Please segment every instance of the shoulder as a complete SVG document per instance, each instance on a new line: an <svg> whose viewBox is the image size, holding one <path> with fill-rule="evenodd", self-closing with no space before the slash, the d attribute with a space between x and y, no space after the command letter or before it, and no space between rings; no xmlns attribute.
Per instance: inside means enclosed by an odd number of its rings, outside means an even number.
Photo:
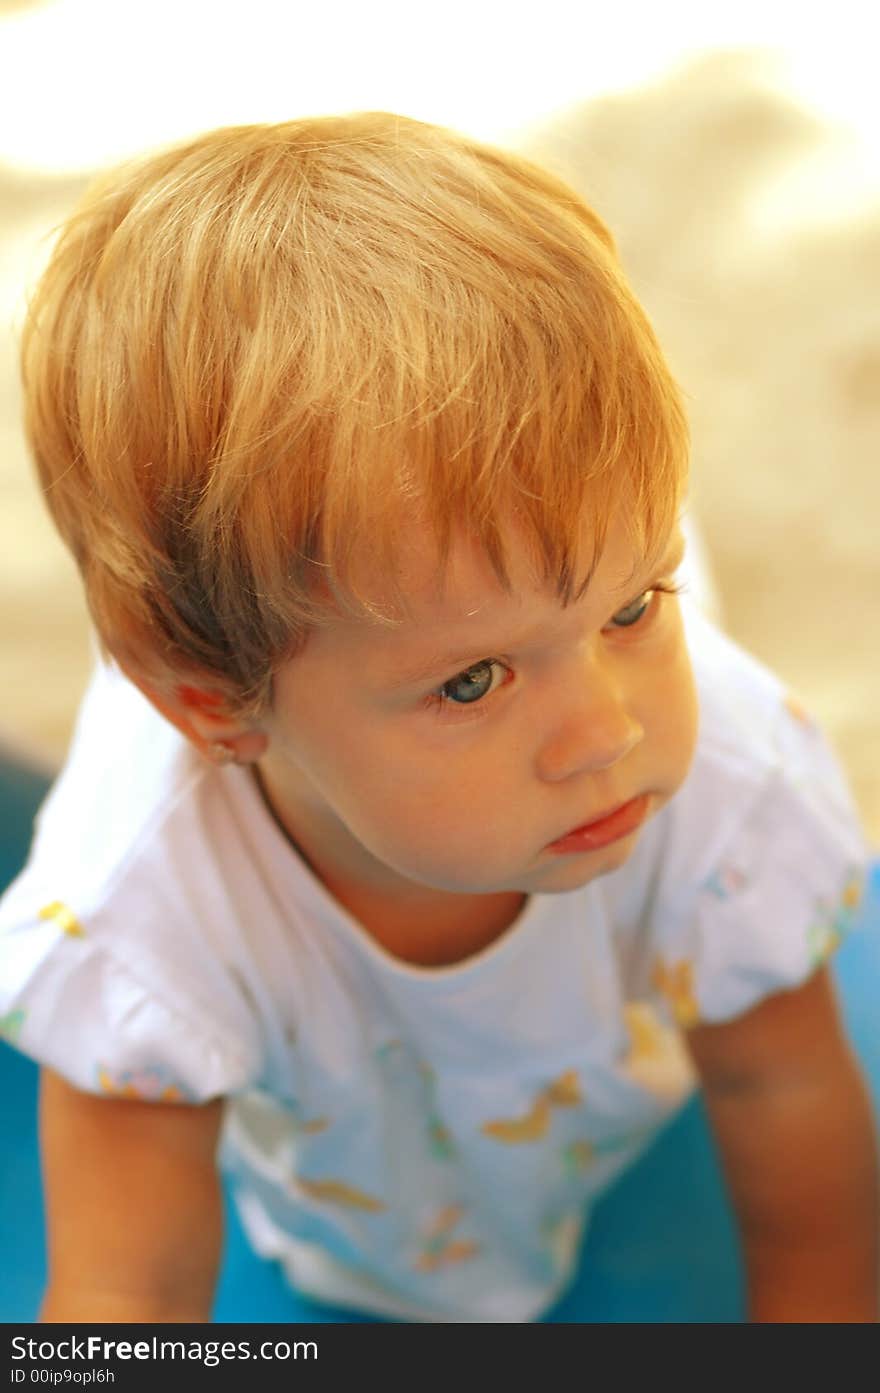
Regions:
<svg viewBox="0 0 880 1393"><path fill-rule="evenodd" d="M696 758L726 758L742 774L751 768L759 774L775 762L777 732L791 698L782 680L763 662L748 652L691 604L683 601L681 609L699 703L699 728Z"/></svg>
<svg viewBox="0 0 880 1393"><path fill-rule="evenodd" d="M197 756L173 727L161 717L135 687L113 667L98 664L81 702L67 759L38 814L28 867L50 865L55 874L63 873L84 888L111 881L176 808L185 813L205 775Z"/></svg>
<svg viewBox="0 0 880 1393"><path fill-rule="evenodd" d="M682 607L698 696L699 718L697 745L690 775L669 808L671 821L687 822L689 829L698 821L702 844L714 838L722 842L747 823L766 818L768 808L786 806L792 828L821 826L833 841L843 837L858 860L864 855L865 846L852 796L840 761L825 730L775 672L748 652L691 606Z"/></svg>
<svg viewBox="0 0 880 1393"><path fill-rule="evenodd" d="M182 739L121 676L101 668L91 684L81 708L69 758L38 816L32 849L25 868L0 901L0 1027L14 1043L82 1088L105 1092L129 1088L158 1095L207 1096L241 1086L258 1069L259 1029L229 960L236 927L217 884L216 866L222 859L223 822L206 815L207 776Z"/></svg>
<svg viewBox="0 0 880 1393"><path fill-rule="evenodd" d="M699 699L699 730L695 757L685 783L648 828L632 860L642 893L638 909L642 950L656 988L668 997L682 1024L732 1018L773 992L797 986L813 972L857 922L856 914L869 860L869 850L843 769L826 735L776 675L698 613L686 613L686 629Z"/></svg>

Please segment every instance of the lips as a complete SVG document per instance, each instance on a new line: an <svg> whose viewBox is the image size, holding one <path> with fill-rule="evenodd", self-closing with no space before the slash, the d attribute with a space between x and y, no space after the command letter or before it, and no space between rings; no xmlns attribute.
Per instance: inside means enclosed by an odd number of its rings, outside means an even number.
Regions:
<svg viewBox="0 0 880 1393"><path fill-rule="evenodd" d="M602 814L594 820L573 829L550 844L549 849L556 851L582 851L605 845L630 834L641 824L647 814L649 799L647 795L641 795Z"/></svg>

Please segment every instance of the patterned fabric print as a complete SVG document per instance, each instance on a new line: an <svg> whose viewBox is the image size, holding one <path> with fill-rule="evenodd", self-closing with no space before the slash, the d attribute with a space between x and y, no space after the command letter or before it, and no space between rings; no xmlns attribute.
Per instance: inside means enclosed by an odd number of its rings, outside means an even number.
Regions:
<svg viewBox="0 0 880 1393"><path fill-rule="evenodd" d="M731 865L727 866L722 865L701 885L701 889L713 895L720 900L726 900L741 892L748 885L748 877L736 867Z"/></svg>
<svg viewBox="0 0 880 1393"><path fill-rule="evenodd" d="M666 999L669 1003L676 1021L684 1029L692 1028L698 1023L700 1016L699 1008L694 992L694 974L692 962L688 959L682 959L673 963L667 963L662 957L658 957L655 962L651 979L654 986Z"/></svg>
<svg viewBox="0 0 880 1393"><path fill-rule="evenodd" d="M413 1061L407 1048L400 1039L393 1039L385 1042L375 1050L375 1056L389 1082L399 1081L403 1072L411 1078L414 1073L418 1081L418 1092L421 1096L418 1106L426 1119L428 1145L431 1155L438 1160L445 1161L454 1159L456 1151L453 1139L436 1109L436 1077L432 1068L424 1060Z"/></svg>
<svg viewBox="0 0 880 1393"><path fill-rule="evenodd" d="M40 909L38 918L45 920L54 921L63 932L73 937L84 937L85 933L74 914L66 905L59 901L54 901Z"/></svg>
<svg viewBox="0 0 880 1393"><path fill-rule="evenodd" d="M783 704L786 711L801 725L809 729L815 729L815 723L810 713L800 700L793 692L789 691L784 697Z"/></svg>
<svg viewBox="0 0 880 1393"><path fill-rule="evenodd" d="M327 1118L321 1117L316 1119L300 1122L295 1121L295 1128L299 1133L307 1135L313 1135L318 1134L326 1130L330 1124Z"/></svg>
<svg viewBox="0 0 880 1393"><path fill-rule="evenodd" d="M462 1221L465 1211L463 1205L450 1205L440 1211L424 1233L422 1239L422 1249L414 1264L417 1271L428 1272L436 1271L439 1267L461 1262L474 1257L480 1252L480 1245L472 1240L453 1237L453 1231Z"/></svg>
<svg viewBox="0 0 880 1393"><path fill-rule="evenodd" d="M619 1062L618 1068L631 1081L664 1104L675 1104L684 1100L693 1084L694 1068L679 1030L666 1024L649 1002L633 1001L624 1005L623 1012L628 1038L628 1047ZM601 1158L631 1149L655 1134L650 1128L642 1132L627 1132L619 1136L593 1140L582 1138L569 1142L562 1151L562 1165L569 1178L579 1178Z"/></svg>
<svg viewBox="0 0 880 1393"><path fill-rule="evenodd" d="M568 1070L540 1091L531 1109L520 1118L495 1120L483 1124L482 1130L487 1136L506 1144L516 1144L532 1142L542 1139L548 1132L552 1107L564 1108L582 1105L583 1101L576 1070Z"/></svg>
<svg viewBox="0 0 880 1393"><path fill-rule="evenodd" d="M625 1152L635 1152L649 1143L656 1134L656 1128L634 1130L615 1137L608 1137L597 1140L579 1139L570 1143L563 1149L561 1157L564 1171L568 1179L578 1179L584 1175L588 1169L601 1159ZM676 1102L680 1095L676 1094Z"/></svg>
<svg viewBox="0 0 880 1393"><path fill-rule="evenodd" d="M570 1177L578 1177L584 1174L594 1162L597 1154L593 1143L586 1139L578 1139L565 1146L562 1152L562 1163L566 1174Z"/></svg>
<svg viewBox="0 0 880 1393"><path fill-rule="evenodd" d="M865 886L865 876L860 870L849 873L840 901L833 905L822 899L816 905L815 916L807 928L807 939L812 966L817 969L837 950L845 937L855 928Z"/></svg>
<svg viewBox="0 0 880 1393"><path fill-rule="evenodd" d="M375 1057L391 1085L396 1081L399 1089L404 1082L418 1081L418 1088L423 1096L423 1110L429 1120L429 1143L433 1153L444 1159L451 1154L451 1141L433 1106L434 1079L432 1070L424 1064L412 1061L409 1051L400 1039L391 1039L376 1047ZM296 1175L292 1184L292 1192L300 1191L323 1204L338 1205L345 1209L356 1209L368 1213L387 1213L387 1203L339 1177L316 1180ZM326 1118L302 1125L301 1130L317 1133L327 1126Z"/></svg>
<svg viewBox="0 0 880 1393"><path fill-rule="evenodd" d="M620 1063L621 1070L634 1082L661 1101L673 1103L682 1099L689 1089L693 1076L693 1069L687 1049L679 1031L664 1024L650 1003L633 1001L625 1004L623 1011L631 1048Z"/></svg>
<svg viewBox="0 0 880 1393"><path fill-rule="evenodd" d="M25 1018L25 1012L17 1008L0 1018L0 1036L12 1044L17 1043Z"/></svg>
<svg viewBox="0 0 880 1393"><path fill-rule="evenodd" d="M382 1201L338 1179L312 1180L297 1176L294 1182L296 1188L302 1191L311 1198L323 1202L374 1213L387 1211L387 1205Z"/></svg>
<svg viewBox="0 0 880 1393"><path fill-rule="evenodd" d="M310 1136L317 1135L327 1130L331 1126L330 1119L324 1116L308 1117L304 1108L298 1100L288 1093L283 1095L280 1091L275 1097L275 1101L284 1107L285 1125L290 1127L294 1135L301 1136Z"/></svg>
<svg viewBox="0 0 880 1393"><path fill-rule="evenodd" d="M425 1084L428 1110L428 1134L431 1153L437 1160L453 1160L456 1154L456 1149L450 1133L437 1113L435 1104L436 1078L433 1068L421 1061L418 1067Z"/></svg>
<svg viewBox="0 0 880 1393"><path fill-rule="evenodd" d="M140 1101L174 1103L186 1103L195 1101L194 1097L180 1084L170 1080L165 1070L160 1067L149 1067L139 1070L128 1070L115 1073L106 1066L99 1064L97 1068L97 1079L101 1092L112 1097Z"/></svg>
<svg viewBox="0 0 880 1393"><path fill-rule="evenodd" d="M583 1224L583 1216L580 1210L573 1212L568 1212L555 1217L545 1219L541 1226L542 1235L559 1268L565 1267L569 1255L579 1240Z"/></svg>

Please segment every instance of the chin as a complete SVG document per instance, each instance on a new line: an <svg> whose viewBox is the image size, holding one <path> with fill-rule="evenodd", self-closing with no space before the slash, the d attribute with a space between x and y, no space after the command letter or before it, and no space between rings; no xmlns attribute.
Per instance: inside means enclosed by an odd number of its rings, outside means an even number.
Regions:
<svg viewBox="0 0 880 1393"><path fill-rule="evenodd" d="M616 871L623 867L630 858L637 844L640 828L628 836L606 846L592 851L554 855L552 860L541 869L540 882L531 888L538 893L561 893L580 888L598 878Z"/></svg>

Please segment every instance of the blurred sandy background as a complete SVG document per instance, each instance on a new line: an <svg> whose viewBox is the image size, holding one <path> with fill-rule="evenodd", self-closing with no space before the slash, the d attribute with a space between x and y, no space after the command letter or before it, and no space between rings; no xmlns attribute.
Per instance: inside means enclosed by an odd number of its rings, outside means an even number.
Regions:
<svg viewBox="0 0 880 1393"><path fill-rule="evenodd" d="M155 4L146 18L100 0L63 0L40 4L0 0L0 411L0 741L53 765L62 757L89 664L86 618L74 570L51 530L32 479L20 432L15 339L25 289L46 256L46 234L65 214L95 169L128 153L219 124L369 107L398 110L525 149L573 181L613 227L632 281L647 306L690 403L694 437L693 497L729 632L778 671L823 722L843 759L870 835L880 846L880 174L876 82L859 63L873 46L834 14L849 49L806 47L761 27L759 6L738 33L698 33L673 4L654 50L634 49L627 5L604 23L601 52L553 0L536 10L449 3L434 26L413 7L328 5L323 30L314 16L290 23L295 6Z"/></svg>

